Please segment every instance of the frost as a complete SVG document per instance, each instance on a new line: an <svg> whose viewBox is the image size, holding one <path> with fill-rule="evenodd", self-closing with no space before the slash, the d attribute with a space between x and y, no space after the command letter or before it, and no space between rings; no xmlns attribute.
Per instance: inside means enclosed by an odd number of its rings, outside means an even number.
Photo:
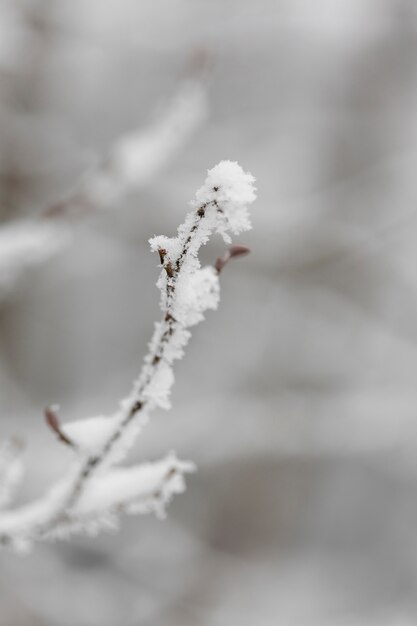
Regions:
<svg viewBox="0 0 417 626"><path fill-rule="evenodd" d="M51 221L39 220L20 220L0 227L0 292L8 291L15 281L27 268L43 263L53 256L60 250L70 244L72 238L70 230L62 225Z"/></svg>
<svg viewBox="0 0 417 626"><path fill-rule="evenodd" d="M178 257L181 251L180 242L179 238L172 238L164 236L156 236L148 240L152 249L151 250L155 252L159 250L164 250L167 255L169 259L174 259Z"/></svg>
<svg viewBox="0 0 417 626"><path fill-rule="evenodd" d="M154 375L143 392L143 396L146 400L151 401L154 405L167 410L172 407L169 399L171 388L174 382L174 375L171 367L166 362L162 362L156 370Z"/></svg>
<svg viewBox="0 0 417 626"><path fill-rule="evenodd" d="M201 246L206 244L211 234L216 231L229 241L228 231L238 233L251 228L247 206L255 200L254 176L246 172L235 162L223 161L207 172L207 178L192 202L193 209L178 228L177 237L155 236L149 240L152 251L159 253L162 269L156 285L162 294L160 302L165 318L155 327L144 369L135 386L136 396L162 408L170 408L169 393L173 382L172 363L183 356L185 347L190 337L189 328L202 321L206 310L215 310L219 304L220 290L218 271L210 266L201 269L198 254Z"/></svg>
<svg viewBox="0 0 417 626"><path fill-rule="evenodd" d="M255 198L254 178L235 162L223 161L208 172L205 183L198 191L192 204L193 208L178 229L176 237L156 236L150 240L151 249L159 254L161 272L157 282L161 295L162 318L155 326L141 372L128 396L121 401L118 409L111 417L99 416L60 425L52 406L45 414L52 431L75 452L75 462L64 477L47 494L31 504L0 514L0 544L26 548L33 540L63 538L79 531L94 535L102 529L113 530L118 529L120 513L155 513L159 516L165 515L165 507L173 495L185 490L184 474L194 469L191 463L179 461L173 454L155 463L126 468L116 466L126 455L154 408L169 409L171 388L174 382L173 363L184 355L184 350L191 336L189 328L203 320L205 311L217 309L220 295L219 273L228 261L247 252L244 246L233 246L216 262L216 266L201 268L198 254L201 246L206 244L211 234L217 232L229 240L229 232L236 233L249 229L248 206Z"/></svg>
<svg viewBox="0 0 417 626"><path fill-rule="evenodd" d="M207 266L189 275L182 276L178 279L176 291L176 299L173 308L173 316L185 326L192 326L198 323L204 319L203 312L209 309L215 310L218 306L220 297L220 287L218 275L213 267Z"/></svg>
<svg viewBox="0 0 417 626"><path fill-rule="evenodd" d="M222 161L209 171L204 184L196 193L192 206L198 207L205 203L215 202L221 207L222 212L218 217L217 230L224 238L228 244L231 240L227 233L228 229L235 235L251 229L251 223L249 217L248 207L256 198L256 189L254 185L255 178L249 173L245 173L236 161Z"/></svg>
<svg viewBox="0 0 417 626"><path fill-rule="evenodd" d="M113 507L123 507L127 510L132 510L139 506L148 505L150 501L163 499L166 503L171 495L182 492L185 487L182 474L194 471L194 464L178 460L174 454L170 454L163 460L152 463L144 463L138 466L123 468L116 468L92 480L84 492L73 513L81 516L99 511L107 510Z"/></svg>
<svg viewBox="0 0 417 626"><path fill-rule="evenodd" d="M0 448L0 510L9 505L16 489L20 483L24 470L21 458L21 446L20 442L8 441L2 444Z"/></svg>
<svg viewBox="0 0 417 626"><path fill-rule="evenodd" d="M97 416L77 421L66 423L61 426L61 431L69 440L73 442L78 449L92 453L99 450L105 443L115 430L117 423L115 419L104 416Z"/></svg>
<svg viewBox="0 0 417 626"><path fill-rule="evenodd" d="M98 475L88 483L76 505L68 512L59 516L54 524L42 531L42 539L66 539L74 534L81 533L94 536L101 530L113 531L118 529L120 513L135 514L154 513L163 517L165 508L175 494L182 493L185 489L184 475L196 470L192 462L179 460L173 452L162 460L124 468L114 468ZM55 486L44 498L14 512L6 512L0 519L0 541L5 535L10 536L9 545L17 551L27 552L45 522L49 520L64 500L71 486L71 482L77 470L75 465L68 477Z"/></svg>
<svg viewBox="0 0 417 626"><path fill-rule="evenodd" d="M181 359L184 355L184 350L191 336L191 332L183 328L177 328L173 333L170 341L167 345L165 349L165 358L168 363L173 363L174 359L175 360Z"/></svg>
<svg viewBox="0 0 417 626"><path fill-rule="evenodd" d="M253 202L256 198L256 190L253 184L255 180L252 174L244 172L240 165L236 162L224 160L208 171L207 177L204 183L195 194L194 206L198 206L205 202L209 202L215 199L223 206L227 202L231 207L234 203L237 206L244 206Z"/></svg>

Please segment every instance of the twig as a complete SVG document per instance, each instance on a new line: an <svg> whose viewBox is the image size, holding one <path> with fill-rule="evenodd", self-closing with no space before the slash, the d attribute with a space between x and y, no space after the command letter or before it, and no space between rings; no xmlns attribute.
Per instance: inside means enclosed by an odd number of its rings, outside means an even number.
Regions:
<svg viewBox="0 0 417 626"><path fill-rule="evenodd" d="M192 210L179 228L177 237L158 236L150 240L151 249L158 252L162 268L157 285L161 292L162 319L156 326L141 373L128 397L121 402L118 412L110 418L98 417L61 425L54 409L47 409L46 416L48 424L63 442L70 445L76 452L78 460L61 482L43 499L25 508L19 519L19 510L12 515L13 523L0 517L0 542L7 544L51 537L56 529L62 529L66 522L77 517L81 503L100 476L110 476L112 466L126 456L126 451L134 442L150 411L158 407L166 409L170 407L169 397L173 379L172 362L182 357L191 334L188 329L202 320L206 310L217 308L219 297L219 267L200 267L198 256L199 248L206 243L213 232L219 232L226 241L230 241L230 232L237 234L250 228L247 206L256 198L251 174L245 174L237 163L223 161L210 171L203 186L197 191ZM249 252L246 247L231 247L223 258L222 268L229 259Z"/></svg>

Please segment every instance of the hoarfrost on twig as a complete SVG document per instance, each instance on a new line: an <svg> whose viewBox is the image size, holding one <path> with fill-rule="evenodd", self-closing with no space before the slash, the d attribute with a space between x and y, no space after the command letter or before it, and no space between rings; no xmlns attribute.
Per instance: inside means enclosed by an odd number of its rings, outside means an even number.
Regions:
<svg viewBox="0 0 417 626"><path fill-rule="evenodd" d="M233 247L212 266L201 268L198 253L214 231L220 233L227 242L231 233L238 234L251 228L247 206L255 200L254 178L235 162L223 161L209 171L204 184L197 192L184 222L178 229L176 237L157 236L150 240L151 249L159 254L161 270L157 285L161 293L162 320L156 323L142 370L129 395L121 402L118 410L110 417L99 416L61 425L55 410L51 408L46 411L47 422L59 439L74 450L75 460L65 476L44 497L20 509L0 514L0 543L18 548L26 547L36 540L67 536L75 532L94 532L105 527L115 528L120 512L140 513L154 511L160 514L173 494L184 489L183 475L193 469L192 463L180 461L173 455L155 464L133 468L115 467L126 455L152 410L156 408L170 409L170 392L174 381L173 362L182 357L191 335L189 328L202 321L206 310L217 308L220 294L219 273L229 259L247 252L245 247Z"/></svg>

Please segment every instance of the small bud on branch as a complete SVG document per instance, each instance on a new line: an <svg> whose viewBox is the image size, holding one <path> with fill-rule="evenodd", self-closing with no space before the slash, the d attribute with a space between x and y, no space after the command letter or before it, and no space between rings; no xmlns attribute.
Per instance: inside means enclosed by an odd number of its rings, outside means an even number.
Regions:
<svg viewBox="0 0 417 626"><path fill-rule="evenodd" d="M249 254L251 250L247 246L241 245L234 245L229 248L222 256L217 259L214 267L219 274L231 259Z"/></svg>
<svg viewBox="0 0 417 626"><path fill-rule="evenodd" d="M57 435L59 440L69 446L75 447L74 442L65 435L62 431L60 427L60 422L57 413L58 408L56 404L45 408L44 413L45 420L50 429Z"/></svg>

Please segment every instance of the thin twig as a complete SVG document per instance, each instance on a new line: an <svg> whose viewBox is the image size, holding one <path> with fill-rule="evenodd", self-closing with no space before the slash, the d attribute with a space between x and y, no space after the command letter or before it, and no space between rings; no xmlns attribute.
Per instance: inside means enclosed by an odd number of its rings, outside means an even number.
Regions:
<svg viewBox="0 0 417 626"><path fill-rule="evenodd" d="M70 424L60 424L55 407L50 407L44 412L47 424L60 440L75 449L77 462L46 496L19 510L0 516L0 543L7 545L48 538L69 527L83 528L83 501L93 499L101 480L109 481L115 471L110 466L126 455L126 446L132 445L148 413L156 407L169 408L168 398L173 379L172 369L173 361L181 357L190 336L189 328L203 319L204 310L217 307L219 294L219 260L216 267L199 268L198 251L214 231L221 233L225 240L230 241L228 229L237 234L250 228L247 207L256 197L251 174L245 174L237 163L223 161L210 171L204 184L197 192L193 210L189 213L175 238L155 237L150 241L152 250L158 251L162 269L158 283L162 296L163 319L156 325L141 372L129 396L121 402L119 411L111 418L96 417ZM162 498L163 505L174 491L176 482L170 492L171 478L190 470L190 465L177 460L175 465L165 470L157 489L152 490L152 501ZM232 258L246 254L249 250L243 246L232 246L222 258L222 267ZM100 519L100 507L94 509L94 502L88 513ZM111 504L117 503L116 511L123 508L116 495Z"/></svg>

